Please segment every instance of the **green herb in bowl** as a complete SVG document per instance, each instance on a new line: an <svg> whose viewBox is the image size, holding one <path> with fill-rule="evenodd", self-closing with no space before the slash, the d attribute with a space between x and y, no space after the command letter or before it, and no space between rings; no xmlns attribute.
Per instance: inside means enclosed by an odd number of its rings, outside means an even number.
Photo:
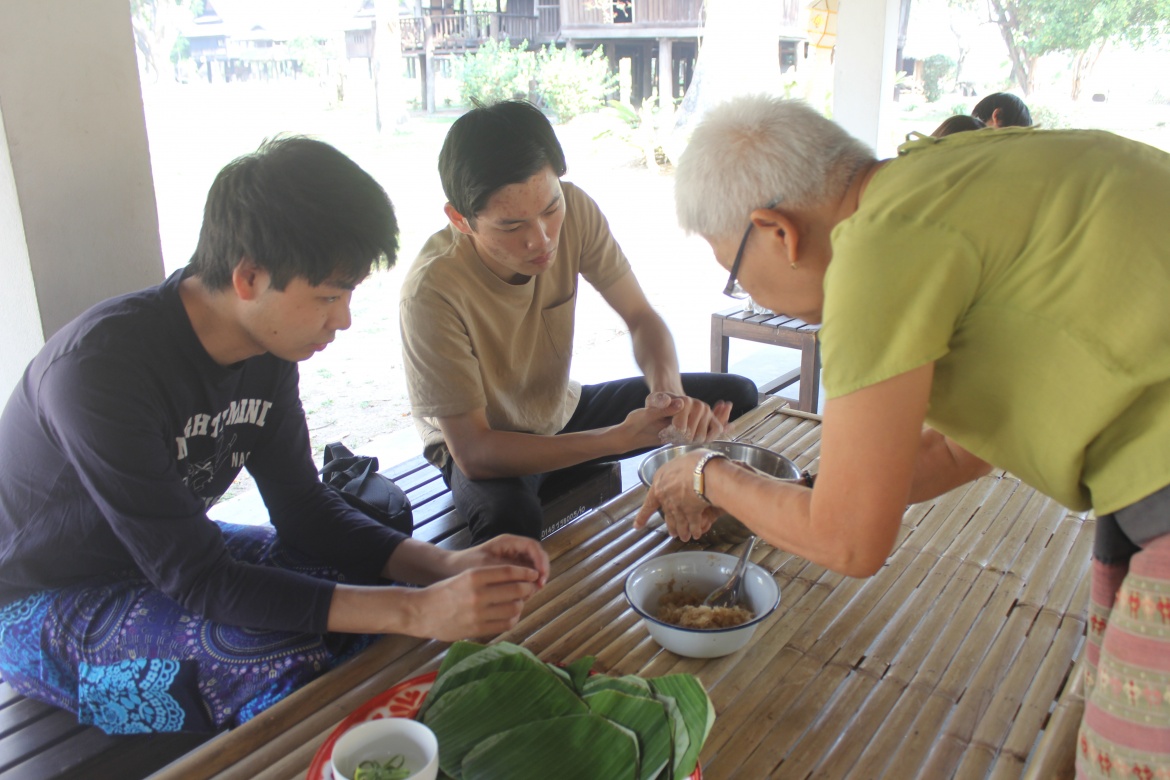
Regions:
<svg viewBox="0 0 1170 780"><path fill-rule="evenodd" d="M363 761L355 771L354 780L407 780L412 773L409 769L404 768L405 757L400 754L395 756L383 763L372 760Z"/></svg>

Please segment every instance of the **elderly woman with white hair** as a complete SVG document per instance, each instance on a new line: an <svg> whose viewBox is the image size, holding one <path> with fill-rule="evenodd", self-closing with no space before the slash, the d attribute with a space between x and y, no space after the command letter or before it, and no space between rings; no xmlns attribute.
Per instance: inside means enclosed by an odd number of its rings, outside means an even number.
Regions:
<svg viewBox="0 0 1170 780"><path fill-rule="evenodd" d="M1097 510L1087 682L1091 690L1078 748L1078 776L1106 776L1123 762L1142 777L1170 773L1170 218L1170 154L1103 132L1012 129L912 140L893 159L880 161L843 130L800 102L750 96L717 107L697 128L675 174L681 226L704 237L730 276L725 292L821 325L825 402L819 475L811 488L770 478L707 450L694 451L660 469L636 523L660 509L671 532L686 541L705 532L721 509L731 513L770 543L849 576L865 577L878 571L892 550L906 504L928 499L1001 467L1071 508ZM1113 608L1118 590L1141 609Z"/></svg>

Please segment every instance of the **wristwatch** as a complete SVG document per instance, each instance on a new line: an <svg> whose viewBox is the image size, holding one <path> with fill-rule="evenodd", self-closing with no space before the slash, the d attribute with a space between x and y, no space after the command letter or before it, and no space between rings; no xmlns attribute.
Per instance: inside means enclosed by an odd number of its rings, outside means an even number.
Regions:
<svg viewBox="0 0 1170 780"><path fill-rule="evenodd" d="M708 504L712 504L705 494L705 483L704 470L708 463L713 459L726 459L728 456L720 452L708 452L702 456L696 465L693 474L693 489L696 495Z"/></svg>

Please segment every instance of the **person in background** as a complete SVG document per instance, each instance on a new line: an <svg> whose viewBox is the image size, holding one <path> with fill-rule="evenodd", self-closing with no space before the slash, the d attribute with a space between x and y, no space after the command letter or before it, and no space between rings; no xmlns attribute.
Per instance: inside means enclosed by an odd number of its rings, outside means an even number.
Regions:
<svg viewBox="0 0 1170 780"><path fill-rule="evenodd" d="M971 111L971 115L983 122L986 126L995 128L1016 127L1031 127L1033 123L1032 117L1027 105L1018 97L1012 94L1000 92L989 95L980 100Z"/></svg>
<svg viewBox="0 0 1170 780"><path fill-rule="evenodd" d="M946 118L931 134L932 137L941 138L955 133L981 129L986 127L985 123L979 119L972 116L959 114Z"/></svg>
<svg viewBox="0 0 1170 780"><path fill-rule="evenodd" d="M542 529L538 489L549 473L659 446L665 435L673 440L704 441L719 437L728 422L757 404L757 389L749 379L729 374L680 374L673 338L663 320L651 307L597 204L577 186L561 179L568 166L549 120L534 106L521 100L474 108L453 123L438 158L449 224L427 241L402 284L400 310L403 351L413 415L428 459L440 469L476 541L507 532L538 538ZM625 322L642 376L583 387L570 379L578 285L585 280Z"/></svg>
<svg viewBox="0 0 1170 780"><path fill-rule="evenodd" d="M906 506L943 493L1001 467L1071 509L1097 513L1085 679L1086 707L1077 748L1077 776L1098 778L1123 765L1142 778L1170 775L1170 580L1170 272L1170 154L1102 131L1009 129L909 141L894 159L879 161L855 138L801 102L748 96L714 108L696 129L676 171L676 198L680 224L708 240L718 263L756 299L772 310L822 325L824 408L819 472L812 488L774 479L699 447L661 467L635 522L642 526L656 510L682 541L703 534L722 510L730 513L768 542L845 575L867 578L881 569L893 547ZM1004 189L1004 181L1040 183Z"/></svg>
<svg viewBox="0 0 1170 780"><path fill-rule="evenodd" d="M388 632L449 640L498 633L516 623L524 603L547 579L549 559L532 540L504 536L482 546L453 553L406 537L354 509L318 479L299 396L297 363L324 349L350 322L350 296L375 263L394 263L398 225L383 187L351 160L328 144L300 137L277 138L223 168L210 188L195 256L160 285L101 302L56 332L33 359L0 416L0 673L17 692L77 712L80 721L116 733L214 730L242 723ZM273 525L251 526L215 523L205 514L244 467L254 478Z"/></svg>

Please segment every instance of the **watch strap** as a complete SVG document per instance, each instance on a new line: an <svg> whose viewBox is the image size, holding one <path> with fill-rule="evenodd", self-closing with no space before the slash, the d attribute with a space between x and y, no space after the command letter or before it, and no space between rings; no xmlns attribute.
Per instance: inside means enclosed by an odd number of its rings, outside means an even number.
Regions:
<svg viewBox="0 0 1170 780"><path fill-rule="evenodd" d="M712 451L704 454L696 464L693 474L693 490L698 497L708 504L712 504L705 494L705 479L704 470L709 462L714 459L727 459L728 456L724 453Z"/></svg>

